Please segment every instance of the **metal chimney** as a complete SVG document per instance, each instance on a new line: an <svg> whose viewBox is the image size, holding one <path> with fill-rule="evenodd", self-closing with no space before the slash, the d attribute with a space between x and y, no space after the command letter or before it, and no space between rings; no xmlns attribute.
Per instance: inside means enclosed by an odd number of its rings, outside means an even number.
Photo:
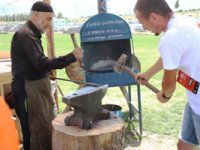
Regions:
<svg viewBox="0 0 200 150"><path fill-rule="evenodd" d="M98 14L102 13L106 13L107 11L107 0L98 0Z"/></svg>

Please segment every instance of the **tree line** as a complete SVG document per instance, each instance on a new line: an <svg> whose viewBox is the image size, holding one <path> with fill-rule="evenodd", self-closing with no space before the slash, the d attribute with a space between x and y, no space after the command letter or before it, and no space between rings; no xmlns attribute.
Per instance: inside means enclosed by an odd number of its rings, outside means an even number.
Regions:
<svg viewBox="0 0 200 150"><path fill-rule="evenodd" d="M0 16L0 21L10 22L19 21L26 21L28 19L29 15L27 14L15 14L11 15L8 15Z"/></svg>
<svg viewBox="0 0 200 150"><path fill-rule="evenodd" d="M21 21L25 21L28 20L29 16L29 14L28 14L20 13L22 14L18 14L8 15L0 16L0 21L9 22ZM62 13L59 12L56 16L56 18L64 18L62 14Z"/></svg>

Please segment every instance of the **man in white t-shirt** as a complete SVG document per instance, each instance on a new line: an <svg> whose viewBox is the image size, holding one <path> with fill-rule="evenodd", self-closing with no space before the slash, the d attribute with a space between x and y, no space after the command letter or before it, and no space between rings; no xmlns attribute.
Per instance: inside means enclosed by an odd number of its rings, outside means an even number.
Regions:
<svg viewBox="0 0 200 150"><path fill-rule="evenodd" d="M165 0L137 0L134 10L134 12L138 20L143 26L143 28L152 32L158 35L162 32L164 32L160 42L159 50L160 52L160 57L155 64L151 67L145 72L137 75L136 78L140 77L148 80L160 70L164 69L164 73L162 81L162 89L157 94L157 99L162 103L166 102L170 99L174 92L176 87L176 81L178 82L186 88L187 94L188 102L185 107L182 124L182 128L180 134L180 138L178 142L177 146L179 150L188 150L195 149L195 146L200 144L200 92L199 88L200 76L200 31L198 22L194 18L181 16L175 16L173 12Z"/></svg>

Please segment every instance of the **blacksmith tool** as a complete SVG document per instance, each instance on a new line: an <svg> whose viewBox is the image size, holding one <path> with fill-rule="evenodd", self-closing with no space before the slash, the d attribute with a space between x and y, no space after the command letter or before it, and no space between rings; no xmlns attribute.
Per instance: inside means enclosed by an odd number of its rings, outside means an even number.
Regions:
<svg viewBox="0 0 200 150"><path fill-rule="evenodd" d="M80 31L80 27L76 28L78 27L75 27L67 29L66 33L70 34L70 36L74 46L74 48L78 48L78 45L76 40L75 33L79 33ZM81 61L79 61L80 66L82 67L83 65Z"/></svg>
<svg viewBox="0 0 200 150"><path fill-rule="evenodd" d="M79 33L80 31L80 27L78 28L72 27L74 28L68 28L66 32L68 34L70 34L74 47L75 48L79 47L78 46L75 36L75 33Z"/></svg>
<svg viewBox="0 0 200 150"><path fill-rule="evenodd" d="M65 125L70 126L78 126L83 129L91 129L94 122L98 120L101 120L110 118L110 114L108 110L102 108L102 99L106 93L107 91L108 86L106 85L102 85L97 87L88 86L83 88L76 91L75 92L63 97L63 102L70 106L74 108L74 112L72 115L65 118Z"/></svg>
<svg viewBox="0 0 200 150"><path fill-rule="evenodd" d="M97 87L101 85L97 84L88 82L73 80L65 79L56 77L51 75L50 78L50 79L55 80L60 80L64 81L73 82L79 84L83 84L89 86Z"/></svg>
<svg viewBox="0 0 200 150"><path fill-rule="evenodd" d="M135 78L136 74L136 73L131 70L130 68L125 65L127 59L127 55L126 54L122 54L118 60L115 66L114 67L114 71L117 72L121 72L125 71L126 72ZM138 78L137 82L138 81L147 87L154 92L157 93L160 91L155 87L149 83L149 82L142 78Z"/></svg>
<svg viewBox="0 0 200 150"><path fill-rule="evenodd" d="M76 62L72 63L65 68L66 73L68 77L72 80L81 80L85 77L84 76L82 73L84 72L82 61L74 61ZM69 34L70 34L70 35L74 48L77 48L78 46L76 39L75 34L80 32L80 27L78 28L75 27L67 29L66 33ZM77 82L74 82L80 85L79 88L79 89L85 86L81 83Z"/></svg>

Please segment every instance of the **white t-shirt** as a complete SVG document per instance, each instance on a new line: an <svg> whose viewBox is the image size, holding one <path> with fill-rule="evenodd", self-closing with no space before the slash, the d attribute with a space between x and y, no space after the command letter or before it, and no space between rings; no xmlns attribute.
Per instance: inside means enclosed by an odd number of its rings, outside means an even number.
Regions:
<svg viewBox="0 0 200 150"><path fill-rule="evenodd" d="M197 81L200 82L200 29L198 26L198 22L194 18L183 16L173 16L170 20L167 26L167 30L166 31L162 37L160 43L160 51L161 57L163 61L163 68L167 70L175 69L179 69ZM187 95L189 103L192 109L196 114L200 115L200 86L196 95L188 90L187 91Z"/></svg>

